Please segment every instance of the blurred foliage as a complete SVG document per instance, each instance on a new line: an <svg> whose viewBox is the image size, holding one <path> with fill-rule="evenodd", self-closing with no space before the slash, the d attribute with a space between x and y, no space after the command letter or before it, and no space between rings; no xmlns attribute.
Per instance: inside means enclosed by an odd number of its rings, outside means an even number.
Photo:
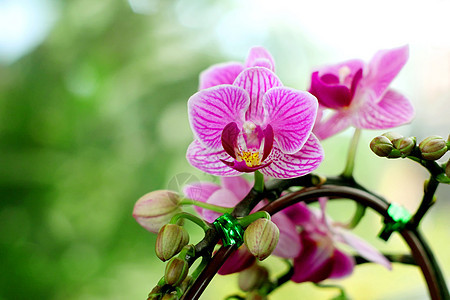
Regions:
<svg viewBox="0 0 450 300"><path fill-rule="evenodd" d="M138 226L131 215L135 200L145 193L166 186L169 175L168 169L174 157L184 157L186 147L192 138L186 119L177 122L171 115L172 110L184 115L187 98L196 91L198 73L208 62L200 63L205 58L179 51L184 32L174 29L175 18L170 1L160 3L153 15L134 14L126 2L107 0L97 2L78 0L60 3L61 15L51 34L39 48L9 67L0 69L0 192L2 196L0 210L0 299L77 299L100 298L117 299L134 298L125 284L134 280L132 272L143 268L153 257L153 236ZM154 271L156 278L142 277L142 290L136 292L136 296L144 296L162 273ZM127 278L114 288L114 276ZM170 144L172 138L184 146L175 148ZM174 124L162 124L164 115L169 122L173 119Z"/></svg>

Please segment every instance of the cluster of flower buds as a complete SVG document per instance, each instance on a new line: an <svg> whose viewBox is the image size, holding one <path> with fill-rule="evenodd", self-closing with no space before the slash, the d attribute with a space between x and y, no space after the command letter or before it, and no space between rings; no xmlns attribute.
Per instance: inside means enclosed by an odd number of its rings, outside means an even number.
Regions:
<svg viewBox="0 0 450 300"><path fill-rule="evenodd" d="M274 250L278 242L279 238L279 230L275 223L268 219L264 218L260 218L255 221L249 225L246 229L244 233L244 242L251 253L257 258L262 261L268 257Z"/></svg>
<svg viewBox="0 0 450 300"><path fill-rule="evenodd" d="M416 139L413 137L405 137L397 133L393 132L389 132L375 138L371 141L370 146L371 150L377 155L381 157L395 158L402 157L406 157L412 153L416 146Z"/></svg>
<svg viewBox="0 0 450 300"><path fill-rule="evenodd" d="M377 155L381 157L393 158L404 157L413 155L421 159L430 160L437 160L443 156L448 150L448 145L449 141L446 142L442 137L436 135L425 138L417 147L415 137L405 137L393 132L389 132L375 138L371 141L370 146L371 150Z"/></svg>

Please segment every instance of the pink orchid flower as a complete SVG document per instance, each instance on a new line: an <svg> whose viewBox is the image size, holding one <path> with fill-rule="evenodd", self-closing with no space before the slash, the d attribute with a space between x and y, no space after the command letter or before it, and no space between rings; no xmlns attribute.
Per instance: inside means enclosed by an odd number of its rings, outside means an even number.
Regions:
<svg viewBox="0 0 450 300"><path fill-rule="evenodd" d="M186 197L199 201L226 207L233 207L241 201L248 193L251 189L250 183L242 177L221 177L221 185L207 182L201 182L190 184L184 188L184 193ZM287 216L282 213L278 213L272 217L272 221L277 225L280 231L280 237L276 248L273 253L274 255L285 258L294 258L301 252L301 245L300 238L296 231L296 226ZM247 249L243 244L239 249L232 254L221 268L219 274L224 275L242 271L253 264L255 262L255 258ZM208 222L212 222L221 215L216 212L198 207L195 207L198 213ZM264 204L260 204L254 211L258 210Z"/></svg>
<svg viewBox="0 0 450 300"><path fill-rule="evenodd" d="M265 67L251 67L242 71L235 80L233 84L226 84L215 86L199 91L188 100L188 108L190 124L196 140L189 146L187 153L187 159L194 167L211 174L219 176L236 176L246 172L252 172L259 170L265 175L277 178L289 178L301 176L311 172L318 167L323 158L323 150L317 139L311 132L316 117L318 104L316 98L309 93L283 87L281 82L273 72Z"/></svg>
<svg viewBox="0 0 450 300"><path fill-rule="evenodd" d="M274 59L268 51L262 47L252 47L249 52L246 62L244 64L236 62L231 62L216 64L207 69L200 74L199 90L223 84L232 84L240 73L246 68L259 66L260 67L265 67L274 72L275 70L275 66Z"/></svg>
<svg viewBox="0 0 450 300"><path fill-rule="evenodd" d="M320 68L312 73L310 92L317 97L320 107L318 116L322 116L323 109L331 109L335 111L327 118L318 117L313 132L322 140L331 136L351 126L363 129L386 129L398 126L410 122L414 114L414 110L409 100L405 96L387 87L396 76L407 61L409 53L408 46L387 50L382 50L376 53L372 60L367 64L360 60L352 60L341 63Z"/></svg>
<svg viewBox="0 0 450 300"><path fill-rule="evenodd" d="M325 214L326 198L322 198L319 200L321 208L320 212L309 209L304 203L300 203L284 210L285 214L301 229L299 235L303 247L299 254L294 260L294 273L291 280L297 283L309 281L312 282L319 282L329 278L339 278L347 276L352 273L355 263L353 257L337 248L337 244L346 244L352 248L364 258L370 261L375 262L391 270L391 264L381 253L366 242L350 232L342 224L331 221Z"/></svg>

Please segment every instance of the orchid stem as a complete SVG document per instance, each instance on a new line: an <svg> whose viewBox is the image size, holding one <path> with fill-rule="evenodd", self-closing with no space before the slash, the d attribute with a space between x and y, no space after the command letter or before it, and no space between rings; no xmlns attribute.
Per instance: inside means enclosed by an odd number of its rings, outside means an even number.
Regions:
<svg viewBox="0 0 450 300"><path fill-rule="evenodd" d="M239 224L244 228L246 227L255 221L260 218L265 218L269 220L271 219L270 214L264 211L260 211L249 215L240 219L239 220Z"/></svg>
<svg viewBox="0 0 450 300"><path fill-rule="evenodd" d="M231 213L233 210L233 208L229 208L211 204L199 201L198 201L191 199L185 198L180 201L181 205L193 205L204 208L210 210L220 213Z"/></svg>
<svg viewBox="0 0 450 300"><path fill-rule="evenodd" d="M203 220L196 216L189 213L183 212L181 212L172 217L171 221L170 219L170 224L175 224L182 218L187 219L191 221L201 227L205 232L210 229L210 226Z"/></svg>
<svg viewBox="0 0 450 300"><path fill-rule="evenodd" d="M357 226L364 216L365 214L366 208L367 207L359 203L356 203L356 210L353 216L353 217L347 226L349 229L353 229Z"/></svg>
<svg viewBox="0 0 450 300"><path fill-rule="evenodd" d="M255 171L254 174L254 186L253 188L258 192L262 193L264 190L264 175L258 171Z"/></svg>
<svg viewBox="0 0 450 300"><path fill-rule="evenodd" d="M345 168L342 174L343 177L348 178L352 178L353 176L354 164L356 153L357 147L361 133L361 129L357 128L356 128L350 144L349 150L347 155L347 159Z"/></svg>

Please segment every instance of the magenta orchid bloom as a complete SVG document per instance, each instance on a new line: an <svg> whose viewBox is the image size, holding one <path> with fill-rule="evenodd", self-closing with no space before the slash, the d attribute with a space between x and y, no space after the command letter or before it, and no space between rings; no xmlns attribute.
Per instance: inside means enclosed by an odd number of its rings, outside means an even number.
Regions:
<svg viewBox="0 0 450 300"><path fill-rule="evenodd" d="M252 188L249 182L241 177L221 177L221 185L207 182L200 182L191 184L185 187L184 192L185 196L191 199L212 204L228 207L233 207L241 201L248 193ZM301 252L301 243L300 238L296 231L296 226L287 216L282 213L272 216L272 221L277 225L280 231L280 237L276 248L273 253L274 255L285 258L294 258ZM244 244L236 251L231 256L220 269L219 274L224 275L242 271L253 264L255 262L255 258L247 249ZM216 212L198 207L194 207L204 219L209 222L213 222L220 214ZM263 206L261 203L254 211Z"/></svg>
<svg viewBox="0 0 450 300"><path fill-rule="evenodd" d="M352 273L355 263L353 257L338 249L337 243L345 244L351 247L364 258L368 260L384 266L390 270L392 265L381 253L366 242L350 232L342 224L333 222L325 215L326 198L320 198L321 211L318 213L310 209L303 202L283 210L300 229L299 235L303 247L299 254L294 260L294 273L291 280L297 283L306 282L319 282L329 278L339 278L347 276Z"/></svg>
<svg viewBox="0 0 450 300"><path fill-rule="evenodd" d="M405 96L387 87L399 72L407 61L409 51L408 45L403 47L377 52L370 62L366 64L360 60L352 60L341 63L320 68L312 73L310 92L317 97L320 106L319 113L321 117L323 109L331 109L335 112L325 119L318 117L313 132L322 140L331 136L351 126L363 129L386 129L398 126L410 122L414 114L414 110L409 100Z"/></svg>
<svg viewBox="0 0 450 300"><path fill-rule="evenodd" d="M265 175L277 178L289 178L301 176L311 172L318 167L323 158L323 150L317 139L311 132L316 117L318 104L316 98L309 93L283 87L281 82L275 74L266 67L252 67L246 69L239 74L232 85L228 84L219 85L199 91L188 100L188 107L190 124L196 140L189 146L187 153L187 159L194 167L211 174L219 176L236 176L246 172L252 172L259 170Z"/></svg>
<svg viewBox="0 0 450 300"><path fill-rule="evenodd" d="M246 68L251 67L265 67L274 72L275 70L275 66L274 59L268 51L262 47L252 47L249 52L246 62L244 64L236 62L231 62L216 64L207 69L200 74L200 79L199 90L223 84L232 84L240 73Z"/></svg>

